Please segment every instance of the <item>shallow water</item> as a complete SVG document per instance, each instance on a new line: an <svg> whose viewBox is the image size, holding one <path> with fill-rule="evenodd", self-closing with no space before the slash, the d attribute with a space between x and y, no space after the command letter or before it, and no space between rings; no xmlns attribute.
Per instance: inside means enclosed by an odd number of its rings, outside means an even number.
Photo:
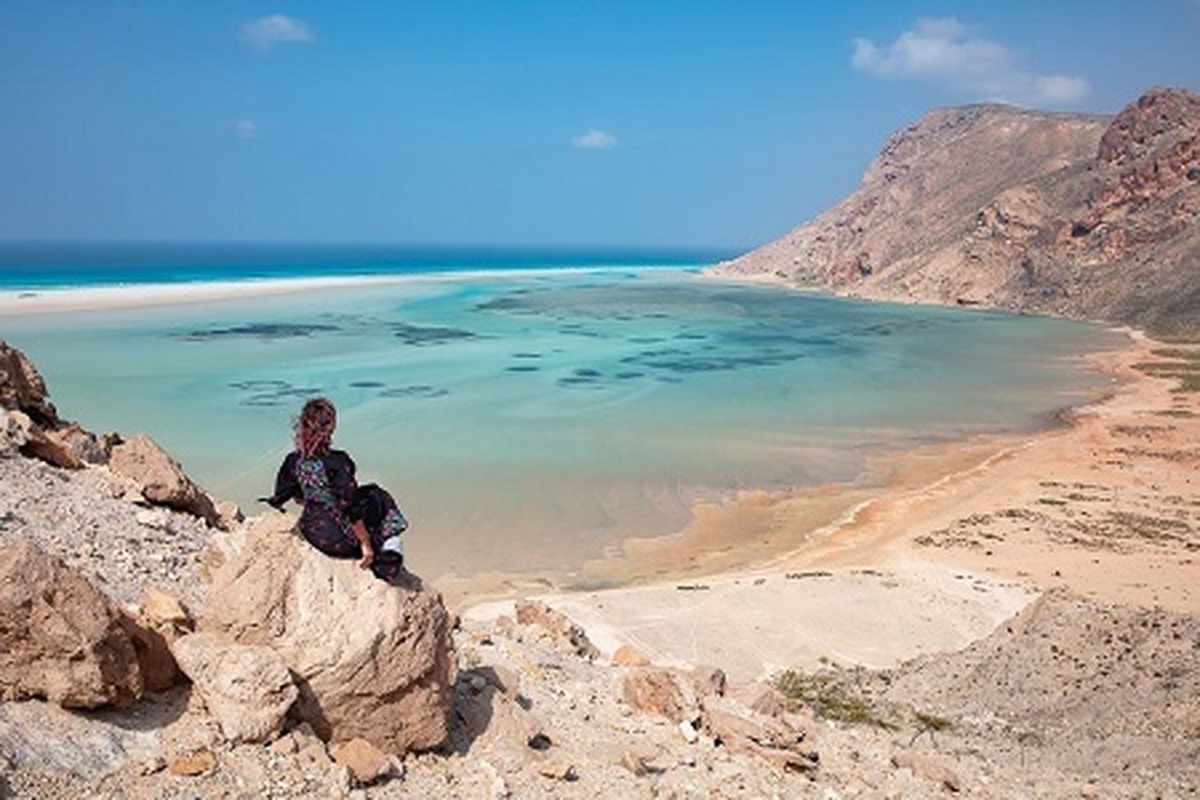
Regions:
<svg viewBox="0 0 1200 800"><path fill-rule="evenodd" d="M1078 355L1114 344L1115 335L1090 325L975 311L863 303L706 279L687 271L654 269L411 277L387 283L228 301L57 315L22 316L0 322L0 336L26 352L42 370L61 415L94 430L147 431L213 493L255 509L254 498L269 492L276 467L289 447L289 424L305 396L327 394L341 409L337 444L353 452L362 478L391 487L413 523L407 546L416 570L432 576L450 572L572 570L628 536L668 534L686 524L691 502L747 487L770 487L852 480L870 453L984 432L1045 426L1052 412L1096 395L1108 380L1084 369Z"/></svg>

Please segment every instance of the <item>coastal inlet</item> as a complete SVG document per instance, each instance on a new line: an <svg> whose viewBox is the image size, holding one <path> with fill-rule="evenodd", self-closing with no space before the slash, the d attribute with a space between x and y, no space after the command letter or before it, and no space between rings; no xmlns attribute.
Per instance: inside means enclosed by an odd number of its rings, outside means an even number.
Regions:
<svg viewBox="0 0 1200 800"><path fill-rule="evenodd" d="M736 491L855 480L867 454L989 432L1046 426L1056 411L1094 396L1105 383L1076 357L1115 341L1115 334L1080 323L953 309L863 303L701 277L691 271L659 268L426 275L352 285L268 292L210 302L125 306L117 299L88 313L23 315L6 321L4 335L38 362L65 414L96 430L147 431L213 493L255 509L254 498L267 491L289 442L291 421L305 397L327 394L342 410L337 442L355 454L361 478L393 489L412 523L407 550L428 576L449 572L571 570L617 547L623 537L675 534L689 521L693 503Z"/></svg>

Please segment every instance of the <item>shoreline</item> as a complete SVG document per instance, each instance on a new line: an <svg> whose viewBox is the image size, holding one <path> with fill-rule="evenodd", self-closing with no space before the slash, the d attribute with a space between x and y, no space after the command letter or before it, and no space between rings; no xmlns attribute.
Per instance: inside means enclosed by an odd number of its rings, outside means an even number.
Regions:
<svg viewBox="0 0 1200 800"><path fill-rule="evenodd" d="M127 309L270 297L291 294L305 294L323 290L489 278L521 277L540 274L561 275L603 271L637 271L650 270L700 272L701 267L635 265L631 266L610 265L486 269L439 270L407 273L279 278L256 278L167 282L125 283L88 286L68 286L17 288L0 288L0 315L17 316L95 311L104 312Z"/></svg>
<svg viewBox="0 0 1200 800"><path fill-rule="evenodd" d="M510 614L514 598L537 598L581 623L608 657L625 644L657 663L700 664L723 658L739 677L761 677L792 666L816 668L828 662L886 666L926 653L959 649L982 637L1044 592L1060 587L1100 603L1199 614L1200 508L1192 478L1200 461L1200 450L1186 445L1200 440L1200 394L1172 391L1177 381L1137 369L1167 345L1128 329L1128 347L1089 356L1115 383L1110 394L1064 412L1064 426L1027 434L991 435L875 459L863 483L774 492L744 492L730 503L698 507L694 521L680 534L662 539L626 541L623 553L565 581L545 576L478 576L475 580L433 582L468 619Z"/></svg>

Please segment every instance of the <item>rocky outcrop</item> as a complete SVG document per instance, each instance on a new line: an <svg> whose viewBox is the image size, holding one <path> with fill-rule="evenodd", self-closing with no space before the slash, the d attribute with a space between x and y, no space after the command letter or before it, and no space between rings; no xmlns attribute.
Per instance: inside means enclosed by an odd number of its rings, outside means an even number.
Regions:
<svg viewBox="0 0 1200 800"><path fill-rule="evenodd" d="M79 574L26 541L17 541L0 550L0 697L6 700L42 698L69 708L94 708L112 705L126 707L142 697L143 685L136 651L117 607L100 591Z"/></svg>
<svg viewBox="0 0 1200 800"><path fill-rule="evenodd" d="M11 445L28 455L61 467L77 469L88 463L103 463L107 458L106 441L85 430L76 423L60 419L48 393L44 379L30 360L20 351L0 340L0 413L4 414L2 434L7 443L0 451Z"/></svg>
<svg viewBox="0 0 1200 800"><path fill-rule="evenodd" d="M0 407L9 410L19 410L27 414L34 424L47 428L55 428L60 422L56 409L50 401L44 379L29 359L20 351L0 340Z"/></svg>
<svg viewBox="0 0 1200 800"><path fill-rule="evenodd" d="M113 472L137 483L146 502L179 510L201 518L213 526L225 528L241 519L241 512L232 504L224 504L219 508L217 502L192 480L177 462L147 436L140 434L125 442L115 432L99 436L72 421L61 419L50 400L45 381L33 363L20 351L0 340L0 456L17 452L63 468L80 469L87 465L107 465Z"/></svg>
<svg viewBox="0 0 1200 800"><path fill-rule="evenodd" d="M211 496L189 478L179 463L154 442L149 436L139 434L113 447L108 466L115 473L130 479L140 486L143 497L149 502L189 513L206 520L210 525L221 526L225 524Z"/></svg>
<svg viewBox="0 0 1200 800"><path fill-rule="evenodd" d="M325 739L339 743L359 737L394 755L435 748L446 740L456 671L450 617L439 596L414 579L410 588L392 586L359 569L354 562L326 558L290 531L290 518L269 513L241 537L216 540L224 550L212 578L199 628L238 644L271 648L291 672L299 692L293 713L310 724Z"/></svg>
<svg viewBox="0 0 1200 800"><path fill-rule="evenodd" d="M1200 98L1186 90L1152 89L1114 118L1044 113L992 105L937 110L890 138L854 193L833 208L776 241L715 269L720 275L763 277L865 298L981 306L1109 321L1142 326L1161 336L1200 336L1200 121Z"/></svg>

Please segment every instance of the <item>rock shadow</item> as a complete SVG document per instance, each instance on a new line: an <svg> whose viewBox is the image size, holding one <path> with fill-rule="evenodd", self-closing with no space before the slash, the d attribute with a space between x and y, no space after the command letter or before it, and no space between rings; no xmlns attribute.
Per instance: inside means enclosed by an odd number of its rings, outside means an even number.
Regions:
<svg viewBox="0 0 1200 800"><path fill-rule="evenodd" d="M532 706L531 701L516 691L516 686L510 686L494 668L489 666L482 666L460 672L455 687L450 729L447 745L449 751L459 755L467 755L475 742L489 732L498 732L500 736L519 736L516 732L496 729L513 727L513 715L526 713Z"/></svg>

